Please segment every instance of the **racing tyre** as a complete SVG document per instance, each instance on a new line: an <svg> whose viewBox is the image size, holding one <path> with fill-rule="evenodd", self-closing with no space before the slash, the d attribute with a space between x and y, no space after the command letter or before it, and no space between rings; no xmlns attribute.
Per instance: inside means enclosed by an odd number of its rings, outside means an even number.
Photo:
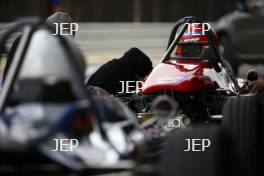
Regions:
<svg viewBox="0 0 264 176"><path fill-rule="evenodd" d="M232 163L233 166L231 171L232 175L247 176L251 176L264 175L263 171L259 169L264 167L260 165L263 158L263 124L263 109L264 107L260 108L261 104L259 100L256 96L249 96L241 96L228 99L226 103L223 108L223 113L224 117L223 122L223 126L225 130L230 138L230 154L229 159ZM258 173L262 172L262 174Z"/></svg>
<svg viewBox="0 0 264 176"><path fill-rule="evenodd" d="M232 68L234 73L237 74L238 72L239 64L237 58L235 57L234 50L231 43L230 38L224 35L219 37L220 43L220 52L223 58L227 60L230 64Z"/></svg>
<svg viewBox="0 0 264 176"><path fill-rule="evenodd" d="M174 131L168 138L167 142L164 149L163 154L160 165L160 175L163 176L219 176L227 175L226 172L225 159L223 153L225 153L225 140L224 133L221 128L214 126L205 125L197 127L188 129ZM193 149L198 150L185 151L183 150L188 150L188 145L187 139L191 140ZM203 140L210 140L210 146L206 145L208 147L203 149Z"/></svg>

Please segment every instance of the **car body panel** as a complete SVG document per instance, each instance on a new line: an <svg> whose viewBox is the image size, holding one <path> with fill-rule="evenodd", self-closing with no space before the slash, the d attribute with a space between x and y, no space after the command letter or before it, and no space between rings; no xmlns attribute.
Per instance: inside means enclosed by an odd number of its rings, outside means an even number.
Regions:
<svg viewBox="0 0 264 176"><path fill-rule="evenodd" d="M197 91L208 88L228 90L235 92L234 84L221 64L217 65L222 70L218 72L214 69L213 63L210 63L199 60L198 61L192 60L180 61L182 60L171 60L160 64L156 66L153 70L145 80L141 90L143 94L147 94L157 90L172 89L176 91L181 92L188 93Z"/></svg>
<svg viewBox="0 0 264 176"><path fill-rule="evenodd" d="M227 36L230 40L236 57L240 59L246 60L250 61L250 60L254 61L259 59L264 60L264 48L263 44L264 36L264 15L261 14L259 15L252 13L237 11L231 13L224 16L216 22L214 26L215 30L219 37L223 35Z"/></svg>

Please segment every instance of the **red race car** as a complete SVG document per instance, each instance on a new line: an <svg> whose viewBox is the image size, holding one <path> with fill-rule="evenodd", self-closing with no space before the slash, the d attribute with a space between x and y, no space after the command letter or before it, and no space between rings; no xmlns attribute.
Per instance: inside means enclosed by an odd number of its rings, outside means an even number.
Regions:
<svg viewBox="0 0 264 176"><path fill-rule="evenodd" d="M185 17L177 22L171 33L168 45L167 50L161 61L144 80L140 91L133 102L136 110L140 113L139 118L145 117L146 113L149 117L149 112L153 110L153 100L160 95L166 95L174 99L177 105L177 109L174 113L174 117L185 117L192 121L203 121L209 119L218 119L222 117L221 112L223 104L229 96L235 96L239 94L241 89L237 80L234 76L231 68L228 62L219 55L218 48L218 40L216 35L208 23L203 22L201 19L194 17ZM241 83L247 81L241 80Z"/></svg>

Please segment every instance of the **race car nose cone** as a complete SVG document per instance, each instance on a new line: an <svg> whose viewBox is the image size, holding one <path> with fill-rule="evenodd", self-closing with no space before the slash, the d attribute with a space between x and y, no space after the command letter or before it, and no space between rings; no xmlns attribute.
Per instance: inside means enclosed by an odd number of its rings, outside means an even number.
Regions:
<svg viewBox="0 0 264 176"><path fill-rule="evenodd" d="M25 63L24 63L21 71L20 78L24 79L29 78L46 78L51 76L66 79L72 79L72 74L70 71L70 65L64 60L67 56L65 52L57 39L53 36L46 30L42 29L34 33L30 44L27 51L25 58Z"/></svg>

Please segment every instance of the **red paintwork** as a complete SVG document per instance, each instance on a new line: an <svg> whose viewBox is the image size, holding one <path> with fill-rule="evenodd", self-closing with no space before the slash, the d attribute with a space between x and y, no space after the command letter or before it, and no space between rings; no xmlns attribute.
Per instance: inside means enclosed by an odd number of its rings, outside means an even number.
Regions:
<svg viewBox="0 0 264 176"><path fill-rule="evenodd" d="M178 60L176 61L167 61L156 66L145 80L141 88L141 92L144 94L152 93L150 92L157 90L172 89L176 91L181 92L187 93L196 91L207 88L211 88L215 89L217 88L224 89L228 89L234 92L234 86L232 81L227 74L225 69L222 66L222 70L220 73L216 73L211 63L204 62L200 60Z"/></svg>

